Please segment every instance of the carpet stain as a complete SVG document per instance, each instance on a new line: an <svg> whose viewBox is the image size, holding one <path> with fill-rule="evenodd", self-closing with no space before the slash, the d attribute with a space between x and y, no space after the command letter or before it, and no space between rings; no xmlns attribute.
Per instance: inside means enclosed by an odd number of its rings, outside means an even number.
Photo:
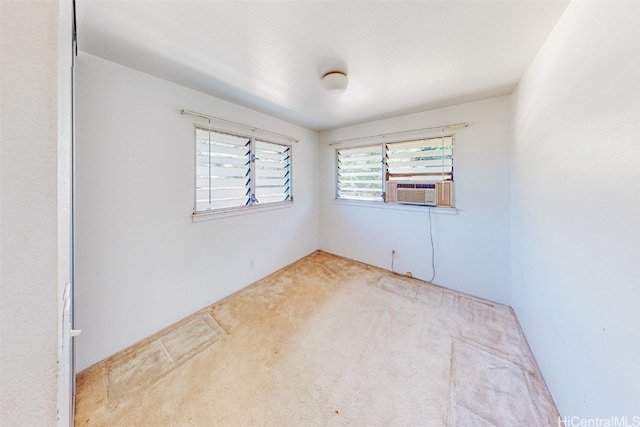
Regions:
<svg viewBox="0 0 640 427"><path fill-rule="evenodd" d="M535 411L525 375L521 367L517 364L466 341L456 339L452 340L452 352L451 405L453 425L463 425L462 420L469 416L463 412L470 412L490 425L531 425L532 421L539 419ZM464 408L462 415L457 412L460 408Z"/></svg>
<svg viewBox="0 0 640 427"><path fill-rule="evenodd" d="M200 313L190 317L167 329L154 339L146 340L127 351L119 353L114 357L109 358L105 364L107 405L110 410L114 410L133 396L149 387L158 381L168 372L178 367L188 359L223 337L226 333L208 312Z"/></svg>
<svg viewBox="0 0 640 427"><path fill-rule="evenodd" d="M511 308L414 279L397 276L378 268L318 251L214 304L166 330L78 374L75 424L95 426L295 426L356 425L500 426L515 425L542 426L556 422L559 416L516 320Z"/></svg>

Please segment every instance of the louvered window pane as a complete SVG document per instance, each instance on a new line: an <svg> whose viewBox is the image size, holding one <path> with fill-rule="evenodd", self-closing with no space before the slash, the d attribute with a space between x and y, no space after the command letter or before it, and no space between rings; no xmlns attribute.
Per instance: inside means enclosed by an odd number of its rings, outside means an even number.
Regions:
<svg viewBox="0 0 640 427"><path fill-rule="evenodd" d="M387 143L386 148L386 155L387 175L389 180L411 180L430 181L453 180L453 137L449 136L441 138L435 138L393 143Z"/></svg>
<svg viewBox="0 0 640 427"><path fill-rule="evenodd" d="M196 212L244 206L250 203L250 142L249 138L196 127Z"/></svg>
<svg viewBox="0 0 640 427"><path fill-rule="evenodd" d="M292 201L291 188L291 146L196 126L195 179L195 213L204 213L216 210L232 209L281 202Z"/></svg>
<svg viewBox="0 0 640 427"><path fill-rule="evenodd" d="M337 150L338 164L338 174L337 199L343 199L377 201L383 201L383 162L382 144L371 146L341 149Z"/></svg>
<svg viewBox="0 0 640 427"><path fill-rule="evenodd" d="M255 202L259 204L281 202L290 200L291 194L291 169L290 146L268 142L260 140L255 140Z"/></svg>

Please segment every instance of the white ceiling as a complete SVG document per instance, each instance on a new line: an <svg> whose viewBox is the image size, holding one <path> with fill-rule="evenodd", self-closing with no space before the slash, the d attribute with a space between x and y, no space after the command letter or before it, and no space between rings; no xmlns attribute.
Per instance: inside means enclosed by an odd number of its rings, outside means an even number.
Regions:
<svg viewBox="0 0 640 427"><path fill-rule="evenodd" d="M78 46L81 50L173 82L273 115L314 130L324 130L375 119L511 93L513 89L566 8L568 1L425 1L328 1L318 0L281 1L77 0ZM332 69L347 71L350 85L342 96L324 92L320 76Z"/></svg>

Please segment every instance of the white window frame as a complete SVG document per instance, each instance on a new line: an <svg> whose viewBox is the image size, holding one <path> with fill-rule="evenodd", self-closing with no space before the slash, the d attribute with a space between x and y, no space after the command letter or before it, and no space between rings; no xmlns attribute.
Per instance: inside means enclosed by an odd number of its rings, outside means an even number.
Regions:
<svg viewBox="0 0 640 427"><path fill-rule="evenodd" d="M434 136L393 141L381 141L345 147L336 147L335 162L336 166L335 183L335 201L346 202L357 204L367 204L394 205L397 203L386 201L386 195L387 183L393 181L407 181L435 183L439 181L449 181L454 182L455 138L455 134ZM382 181L381 186L382 196L378 199L371 199L361 200L357 198L341 197L340 180L340 150L346 151L375 146L380 146L382 154ZM433 173L426 177L417 173L410 176L394 176L389 171L389 161L388 156L389 150L389 146L407 144L420 141L440 141L440 144L444 145L446 140L446 146L451 145L451 150L450 172L445 174L446 166L440 167L440 175ZM443 154L445 150L441 149L439 153ZM434 146L437 144L430 144Z"/></svg>
<svg viewBox="0 0 640 427"><path fill-rule="evenodd" d="M193 217L225 213L240 213L251 210L277 206L290 205L294 202L292 180L292 144L273 141L267 138L258 137L238 132L214 128L210 126L196 123L194 127L194 194ZM200 176L198 158L200 153L198 147L198 130L215 134L225 135L235 138L247 139L247 151L246 175L247 181L244 185L247 189L246 197L248 201L244 205L216 208L211 206L212 202L220 200L209 199L209 207L205 208L198 202L199 179L208 179L211 183L211 168L207 175ZM268 152L266 148L260 148L261 143L267 146L275 145L283 148L283 153L287 153L282 160L286 160L286 166L282 168L285 181L285 200L269 201L260 200L261 197L257 194L261 188L268 187L259 183L260 179L257 172L257 162L261 162L261 158L256 156L256 152ZM275 153L272 157L278 157Z"/></svg>

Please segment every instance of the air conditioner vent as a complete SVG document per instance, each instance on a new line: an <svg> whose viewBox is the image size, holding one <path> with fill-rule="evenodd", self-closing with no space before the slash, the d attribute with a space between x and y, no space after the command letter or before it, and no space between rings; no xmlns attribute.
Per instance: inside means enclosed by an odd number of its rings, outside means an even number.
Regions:
<svg viewBox="0 0 640 427"><path fill-rule="evenodd" d="M436 194L435 189L423 188L397 188L397 203L413 204L424 205L429 205L436 206Z"/></svg>
<svg viewBox="0 0 640 427"><path fill-rule="evenodd" d="M413 188L411 189L417 188L434 189L436 184L432 183L404 183L400 182L397 184L397 188Z"/></svg>
<svg viewBox="0 0 640 427"><path fill-rule="evenodd" d="M388 181L386 191L386 202L391 203L410 204L432 206L453 206L452 194L453 186L451 181L439 181L434 183L414 182L407 181L403 182L393 181Z"/></svg>

